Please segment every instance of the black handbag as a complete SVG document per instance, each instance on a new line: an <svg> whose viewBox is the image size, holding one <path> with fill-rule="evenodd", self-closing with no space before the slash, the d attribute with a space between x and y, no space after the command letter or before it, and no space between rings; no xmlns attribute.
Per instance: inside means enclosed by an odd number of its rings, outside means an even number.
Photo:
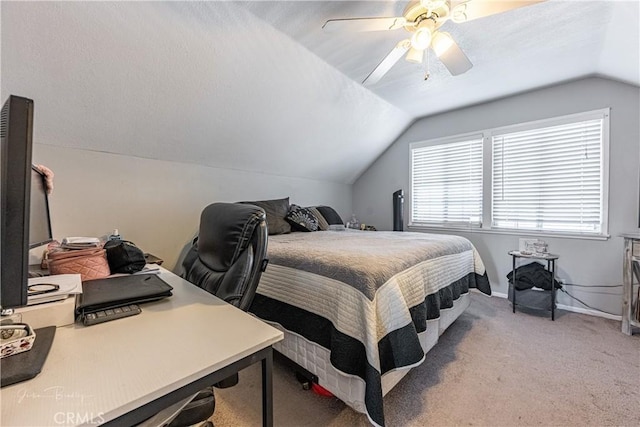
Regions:
<svg viewBox="0 0 640 427"><path fill-rule="evenodd" d="M130 241L115 239L107 241L104 245L104 249L106 250L107 259L111 273L134 273L142 270L146 263L143 251Z"/></svg>

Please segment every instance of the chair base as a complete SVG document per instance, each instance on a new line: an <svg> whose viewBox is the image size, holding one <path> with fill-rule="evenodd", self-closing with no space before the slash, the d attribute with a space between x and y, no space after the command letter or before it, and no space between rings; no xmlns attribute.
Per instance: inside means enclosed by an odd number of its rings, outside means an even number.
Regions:
<svg viewBox="0 0 640 427"><path fill-rule="evenodd" d="M238 384L239 380L239 377L237 373L226 378L215 384L214 383L214 387L222 389L232 387Z"/></svg>
<svg viewBox="0 0 640 427"><path fill-rule="evenodd" d="M215 408L215 395L212 387L207 387L198 393L190 403L186 405L174 420L172 420L168 427L180 427L189 426L205 422L202 426L213 427L213 423L207 420L213 415Z"/></svg>

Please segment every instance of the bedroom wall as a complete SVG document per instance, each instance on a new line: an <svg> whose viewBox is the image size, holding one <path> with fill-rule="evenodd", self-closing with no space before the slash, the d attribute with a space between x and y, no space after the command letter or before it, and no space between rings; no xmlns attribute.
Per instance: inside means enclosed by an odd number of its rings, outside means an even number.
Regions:
<svg viewBox="0 0 640 427"><path fill-rule="evenodd" d="M609 231L611 238L605 241L562 238L544 238L552 252L561 255L558 264L559 276L569 283L580 284L588 287L567 287L571 293L593 307L619 315L621 311L621 288L596 288L595 285L622 285L623 240L618 234L638 230L639 161L640 157L640 88L608 79L591 77L537 90L421 119L408 128L358 179L353 186L353 207L360 220L384 230L392 230L392 192L401 188L407 191L409 187L409 143L535 120L610 107L610 177L609 200ZM524 235L505 235L483 232L459 232L472 241L483 258L494 292L506 296L508 283L505 276L511 270L511 259L506 252L518 248L518 239ZM584 306L560 292L558 304L572 307L579 312ZM405 225L409 213L406 208Z"/></svg>
<svg viewBox="0 0 640 427"><path fill-rule="evenodd" d="M55 172L55 187L50 199L50 206L54 236L59 239L66 236L102 236L117 227L124 239L133 241L144 250L164 259L166 268L179 272L176 263L185 247L197 233L200 212L208 204L221 201L260 200L290 197L290 202L302 205L326 204L334 207L343 216L351 212L351 185L212 167L192 164L148 159L40 144L34 144L33 161L50 167Z"/></svg>

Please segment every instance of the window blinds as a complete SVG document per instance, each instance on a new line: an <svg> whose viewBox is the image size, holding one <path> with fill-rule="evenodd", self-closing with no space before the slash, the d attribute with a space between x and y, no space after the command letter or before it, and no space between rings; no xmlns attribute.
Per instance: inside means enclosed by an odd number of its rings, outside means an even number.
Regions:
<svg viewBox="0 0 640 427"><path fill-rule="evenodd" d="M497 135L492 136L493 163L492 182L492 227L500 229L514 229L544 231L555 231L599 234L603 228L603 167L603 118Z"/></svg>
<svg viewBox="0 0 640 427"><path fill-rule="evenodd" d="M462 225L480 226L482 217L482 136L478 136L472 139L436 145L412 147L411 152L411 219L414 224L458 226Z"/></svg>

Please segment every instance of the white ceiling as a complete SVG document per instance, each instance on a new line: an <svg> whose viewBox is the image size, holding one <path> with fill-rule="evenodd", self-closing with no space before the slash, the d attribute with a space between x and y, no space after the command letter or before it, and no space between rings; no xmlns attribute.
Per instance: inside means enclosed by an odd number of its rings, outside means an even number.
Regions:
<svg viewBox="0 0 640 427"><path fill-rule="evenodd" d="M325 20L335 18L400 15L407 2L174 2L37 2L1 2L1 98L13 93L36 100L35 141L40 143L271 174L352 183L416 118L587 75L598 74L640 85L639 2L551 1L459 25L447 22L446 27L475 65L467 74L452 78L433 55L430 62L430 80L423 82L424 69L401 60L376 86L366 88L359 84L404 35L402 31L329 35L320 30Z"/></svg>
<svg viewBox="0 0 640 427"><path fill-rule="evenodd" d="M379 83L369 88L376 94L416 118L588 75L599 74L640 86L640 10L638 1L548 1L462 24L448 22L441 28L453 36L475 66L467 73L453 78L433 54L430 59L430 80L424 81L426 65L416 65L401 59ZM320 28L328 19L385 16L401 16L408 2L253 2L248 5L249 10L298 42L356 82L361 82L400 40L408 38L406 30L360 33L326 33Z"/></svg>

